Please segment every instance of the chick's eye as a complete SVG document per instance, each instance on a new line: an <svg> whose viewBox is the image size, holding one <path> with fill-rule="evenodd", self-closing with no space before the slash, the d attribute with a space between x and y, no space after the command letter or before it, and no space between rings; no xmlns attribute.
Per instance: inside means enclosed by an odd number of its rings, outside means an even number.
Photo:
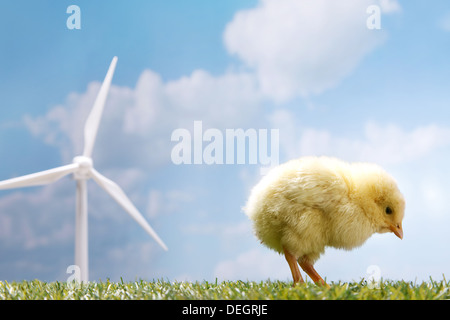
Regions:
<svg viewBox="0 0 450 320"><path fill-rule="evenodd" d="M388 207L387 206L385 210L386 214L392 214L392 210L389 206Z"/></svg>

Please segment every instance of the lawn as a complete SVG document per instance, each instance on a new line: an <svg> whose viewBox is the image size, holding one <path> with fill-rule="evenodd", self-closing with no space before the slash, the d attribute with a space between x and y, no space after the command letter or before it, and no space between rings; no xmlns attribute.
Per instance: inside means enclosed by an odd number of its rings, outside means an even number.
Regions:
<svg viewBox="0 0 450 320"><path fill-rule="evenodd" d="M302 284L292 287L292 282L272 281L255 282L251 281L195 282L171 282L162 280L125 282L97 281L84 284L61 282L43 282L38 280L15 282L0 281L0 299L5 300L294 300L298 299L307 300L423 300L450 299L450 283L444 279L440 281L430 280L426 282L417 283L411 282L382 280L375 287L363 282L337 283L330 283L330 289L315 285L311 283Z"/></svg>

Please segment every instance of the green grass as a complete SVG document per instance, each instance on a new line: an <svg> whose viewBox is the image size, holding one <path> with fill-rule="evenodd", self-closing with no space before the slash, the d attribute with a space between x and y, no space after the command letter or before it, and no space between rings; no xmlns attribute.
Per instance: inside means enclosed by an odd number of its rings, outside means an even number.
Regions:
<svg viewBox="0 0 450 320"><path fill-rule="evenodd" d="M324 299L335 300L343 299L348 300L407 300L450 299L450 283L445 280L437 281L431 279L427 282L417 283L399 281L398 282L382 280L377 288L372 288L362 282L340 283L331 283L329 289L309 283L297 285L293 288L291 282L272 281L252 282L237 281L211 282L171 282L159 280L150 282L145 281L123 282L100 281L83 284L60 282L44 282L37 280L32 281L12 282L0 281L0 299L5 300L110 300L118 299L123 300L133 299L172 300L204 299L209 300L223 299L230 300L260 300L299 299L320 300Z"/></svg>

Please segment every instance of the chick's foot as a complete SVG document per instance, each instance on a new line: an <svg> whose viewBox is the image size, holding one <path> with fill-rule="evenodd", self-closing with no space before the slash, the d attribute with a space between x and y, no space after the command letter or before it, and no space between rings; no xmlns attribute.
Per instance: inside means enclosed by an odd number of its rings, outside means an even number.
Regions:
<svg viewBox="0 0 450 320"><path fill-rule="evenodd" d="M301 267L310 277L316 284L324 285L325 287L330 288L330 287L321 277L314 268L312 264L307 260L303 259L299 259L299 261L298 261Z"/></svg>
<svg viewBox="0 0 450 320"><path fill-rule="evenodd" d="M288 263L292 274L293 280L293 286L294 286L298 283L304 283L304 281L301 275L297 262L297 258L292 254L285 248L283 246L283 250L285 255L286 260Z"/></svg>

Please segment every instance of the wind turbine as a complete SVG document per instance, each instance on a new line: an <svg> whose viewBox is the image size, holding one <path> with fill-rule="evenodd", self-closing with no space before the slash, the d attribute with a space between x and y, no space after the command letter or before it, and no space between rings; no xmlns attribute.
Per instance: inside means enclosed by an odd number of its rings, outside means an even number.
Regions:
<svg viewBox="0 0 450 320"><path fill-rule="evenodd" d="M86 182L91 178L111 196L115 200L120 204L123 208L149 235L153 237L156 241L164 250L168 250L166 246L119 186L114 182L104 176L94 169L93 162L91 157L100 121L107 96L117 62L117 57L114 57L98 94L90 114L87 119L84 130L84 149L83 154L74 158L72 163L67 165L40 172L6 180L0 182L0 189L9 189L22 187L44 185L52 183L67 175L72 174L77 183L76 192L76 214L75 237L75 263L80 269L80 279L83 283L88 281L88 230L87 207L87 187Z"/></svg>

